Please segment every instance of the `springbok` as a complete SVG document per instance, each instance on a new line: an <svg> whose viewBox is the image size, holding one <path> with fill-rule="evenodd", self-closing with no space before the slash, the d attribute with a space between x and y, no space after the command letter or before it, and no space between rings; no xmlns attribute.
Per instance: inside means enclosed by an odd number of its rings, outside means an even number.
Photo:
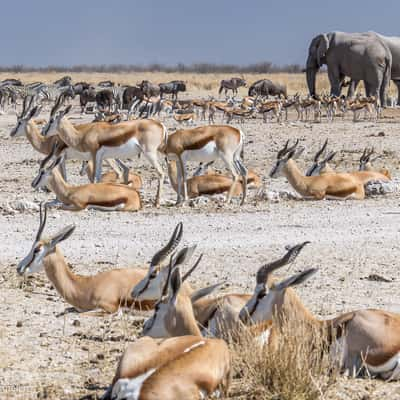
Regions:
<svg viewBox="0 0 400 400"><path fill-rule="evenodd" d="M193 176L187 180L187 184L188 196L190 199L198 197L198 196L219 194L228 192L233 184L233 180L232 177L216 173L205 173L207 174ZM177 194L179 189L177 162L173 160L168 162L168 172L171 185ZM248 172L247 181L248 187L252 187L259 188L261 185L261 179L254 171L250 170ZM242 186L237 183L231 196L239 196L242 192ZM241 178L239 182L241 183Z"/></svg>
<svg viewBox="0 0 400 400"><path fill-rule="evenodd" d="M33 189L42 188L48 186L56 195L57 200L48 204L53 205L61 205L62 210L79 211L88 208L106 211L136 211L142 208L140 196L138 192L132 188L126 185L107 183L88 184L84 185L76 186L69 185L63 178L58 168L63 161L64 155L60 155L47 165L56 152L56 144L53 150L41 163L38 174L33 180L32 185Z"/></svg>
<svg viewBox="0 0 400 400"><path fill-rule="evenodd" d="M370 157L373 153L373 148L372 151L365 149L360 159L360 167L359 171L349 172L348 174L358 180L364 185L368 184L369 182L376 181L387 182L391 179L388 171L384 169L380 172L374 171L370 162ZM337 152L330 152L324 159L320 160L320 158L325 151L327 146L328 140L326 140L321 149L318 150L314 157L313 163L306 173L307 176L314 176L328 174L335 174L335 172L328 163L333 159Z"/></svg>
<svg viewBox="0 0 400 400"><path fill-rule="evenodd" d="M382 168L378 171L376 171L372 165L372 163L382 156L379 156L381 155L375 156L372 160L371 157L375 152L373 146L371 149L365 148L361 157L360 156L359 165L359 171L364 171L379 172L380 174L385 175L388 179L392 179L390 173L388 169L384 167Z"/></svg>
<svg viewBox="0 0 400 400"><path fill-rule="evenodd" d="M92 181L99 182L101 178L102 160L106 158L127 158L143 153L145 157L155 169L158 175L158 187L155 205L159 208L164 178L164 173L158 158L158 152L161 146L165 144L167 140L167 131L164 125L157 121L149 119L147 120L135 120L112 124L102 122L86 124L84 134L77 130L65 116L71 110L70 106L56 114L62 103L62 97L59 97L51 112L49 121L43 131L43 136L50 136L58 133L61 139L70 147L82 152L86 152L90 153L94 166L94 175Z"/></svg>
<svg viewBox="0 0 400 400"><path fill-rule="evenodd" d="M277 160L270 173L270 177L273 178L282 175L286 177L291 185L303 198L319 200L326 199L338 199L342 200L349 199L354 199L361 200L365 198L364 186L360 180L349 174L339 173L334 173L315 176L306 176L302 173L294 160L304 149L297 149L298 139L292 147L288 148L288 140L284 147L277 154Z"/></svg>
<svg viewBox="0 0 400 400"><path fill-rule="evenodd" d="M18 264L17 271L19 275L35 273L44 268L47 276L63 299L80 312L100 309L108 313L115 313L122 307L134 307L139 309L151 308L155 302L149 301L133 301L129 294L131 290L146 274L146 268L132 268L118 269L102 272L92 276L83 276L74 274L70 268L61 251L58 244L67 239L74 231L76 225L70 225L48 239L42 239L42 235L45 228L47 216L47 207L40 205L40 225L31 249L26 257ZM164 258L158 257L158 262L162 262Z"/></svg>
<svg viewBox="0 0 400 400"><path fill-rule="evenodd" d="M155 320L165 317L165 322L170 338L162 340L157 340L147 336L141 338L126 349L120 361L112 383L102 400L113 399L126 399L149 400L163 399L167 400L184 399L205 399L210 395L227 396L230 382L230 356L228 347L225 341L218 339L203 338L196 323L191 302L185 295L181 296L181 280L179 268L175 268L171 274L171 290L167 298L163 299L156 307L154 316L145 325L143 334L150 329ZM167 309L166 313L160 312L162 306Z"/></svg>
<svg viewBox="0 0 400 400"><path fill-rule="evenodd" d="M280 326L289 318L293 318L301 324L308 326L310 332L316 331L321 333L328 343L333 362L339 362L340 367L357 377L363 369L370 376L375 376L391 380L400 379L400 315L382 310L371 309L351 311L328 320L318 320L299 300L284 309L286 305L285 294L288 288L303 282L315 273L318 269L309 269L273 285L268 291L264 288L263 295L253 309L246 308L241 314L255 323L271 319Z"/></svg>
<svg viewBox="0 0 400 400"><path fill-rule="evenodd" d="M233 127L224 125L208 125L191 129L179 130L169 136L163 149L163 151L169 159L177 160L179 164L178 175L179 184L178 189L177 204L182 204L182 191L183 193L183 202L188 200L186 164L188 161L207 162L221 158L233 176L233 184L230 189L227 196L227 203L231 200L234 188L241 175L242 179L242 185L243 195L241 204L244 204L247 192L247 171L240 157L244 143L244 135L242 131Z"/></svg>
<svg viewBox="0 0 400 400"><path fill-rule="evenodd" d="M107 161L110 166L113 170L102 174L100 183L114 183L127 185L131 187L136 190L140 190L142 187L142 178L138 175L130 172L129 167L122 162L121 160L117 159L116 160L108 159ZM93 173L93 165L92 161L87 161L83 160L80 172L80 176L82 176L86 173L89 179L89 181Z"/></svg>

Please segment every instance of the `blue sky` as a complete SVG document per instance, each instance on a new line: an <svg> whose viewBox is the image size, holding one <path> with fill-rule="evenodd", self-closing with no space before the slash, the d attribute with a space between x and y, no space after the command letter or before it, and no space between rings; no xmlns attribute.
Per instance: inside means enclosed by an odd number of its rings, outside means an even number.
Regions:
<svg viewBox="0 0 400 400"><path fill-rule="evenodd" d="M287 1L249 0L245 1L207 0L187 1L175 0L166 1L144 0L63 0L1 0L0 46L1 50L0 66L20 64L32 66L94 64L146 64L156 62L169 64L203 62L245 64L268 61L278 64L298 63L304 64L309 41L315 34L336 30L353 32L358 31L374 30L384 34L400 36L400 0L346 0L291 0Z"/></svg>

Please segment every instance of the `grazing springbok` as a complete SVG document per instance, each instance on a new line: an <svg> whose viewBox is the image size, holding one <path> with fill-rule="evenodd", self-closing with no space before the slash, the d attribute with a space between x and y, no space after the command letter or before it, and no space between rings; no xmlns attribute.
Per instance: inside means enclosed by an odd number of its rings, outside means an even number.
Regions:
<svg viewBox="0 0 400 400"><path fill-rule="evenodd" d="M131 172L130 171L128 166L124 164L121 160L117 159L116 160L108 159L107 161L113 171L109 171L101 175L101 183L114 183L127 185L131 187L136 190L140 190L142 187L142 178L138 175ZM91 160L89 161L83 161L80 172L80 176L87 174L89 181L93 174L93 164Z"/></svg>
<svg viewBox="0 0 400 400"><path fill-rule="evenodd" d="M56 114L62 103L62 98L59 97L51 112L49 121L43 131L44 136L50 136L58 133L61 139L70 147L82 152L86 152L90 153L94 166L94 176L91 181L99 182L101 178L102 160L109 158L128 158L142 153L155 169L158 175L158 187L155 205L159 208L163 185L164 175L163 170L159 162L158 155L159 150L167 142L167 131L164 125L154 120L141 120L125 121L120 123L112 124L102 122L86 124L83 132L77 130L65 116L71 110L70 106Z"/></svg>
<svg viewBox="0 0 400 400"><path fill-rule="evenodd" d="M130 291L146 274L146 268L132 268L118 269L102 272L92 276L81 276L73 273L59 248L58 244L67 239L74 231L76 225L70 225L48 239L42 239L42 235L45 228L47 216L47 207L40 205L40 225L31 249L26 257L18 264L17 271L19 275L35 273L44 268L47 276L63 299L79 311L88 311L100 309L108 313L116 313L120 307L134 307L138 309L151 308L155 303L151 301L134 301L130 296ZM159 256L158 261L163 262L163 258Z"/></svg>
<svg viewBox="0 0 400 400"><path fill-rule="evenodd" d="M348 174L360 181L364 186L370 182L375 181L387 182L391 180L390 173L385 169L379 172L378 171L374 171L370 162L370 156L375 152L365 149L360 159L360 167L359 171L349 172ZM337 152L330 152L324 159L320 160L320 158L327 148L328 140L326 140L321 148L317 152L314 157L313 163L306 173L307 176L314 176L328 174L335 174L335 172L328 163L333 159Z"/></svg>
<svg viewBox="0 0 400 400"><path fill-rule="evenodd" d="M101 183L76 186L69 185L63 178L58 168L63 161L64 155L62 154L49 163L52 158L57 151L55 145L53 151L41 162L38 174L32 182L32 186L34 189L46 187L47 186L56 194L57 200L48 204L53 205L60 205L63 210L78 211L88 208L106 211L136 211L142 208L142 205L139 193L130 186L110 183Z"/></svg>
<svg viewBox="0 0 400 400"><path fill-rule="evenodd" d="M362 371L369 375L391 380L400 379L400 315L386 311L374 309L358 310L345 313L328 320L319 320L299 301L292 303L288 308L285 293L288 288L303 282L315 273L318 269L308 269L274 285L257 296L258 301L252 309L248 307L240 314L255 323L271 319L279 325L283 325L288 318L293 319L308 327L308 332L320 332L328 344L333 363L338 363L343 370L348 371L355 376L359 375Z"/></svg>
<svg viewBox="0 0 400 400"><path fill-rule="evenodd" d="M326 199L338 199L336 200L354 199L361 200L365 198L364 186L360 180L349 174L341 173L334 173L315 176L305 176L301 171L294 160L304 149L297 149L298 139L292 147L288 147L289 140L277 154L277 160L270 173L270 177L273 178L282 175L286 177L291 185L303 198L319 200Z"/></svg>
<svg viewBox="0 0 400 400"><path fill-rule="evenodd" d="M171 287L169 293L161 302L157 303L153 317L145 323L143 334L150 330L157 319L162 319L170 338L159 340L146 336L141 338L126 349L120 361L113 382L102 399L128 399L147 400L204 399L211 395L222 396L227 396L230 382L230 356L228 347L225 341L218 339L203 338L195 320L191 300L186 296L181 294L181 280L179 268L175 268L171 273L170 281Z"/></svg>
<svg viewBox="0 0 400 400"><path fill-rule="evenodd" d="M232 177L217 173L207 173L203 175L195 175L187 180L187 184L188 196L190 199L205 195L211 195L225 193L229 192L233 183ZM168 162L168 172L171 185L177 194L178 192L178 185L179 187L177 161L173 160ZM259 188L261 185L261 178L253 171L249 169L247 177L247 183L249 188L252 187ZM242 194L241 178L233 190L232 196L238 196Z"/></svg>
<svg viewBox="0 0 400 400"><path fill-rule="evenodd" d="M183 202L188 200L186 163L189 161L207 162L221 158L233 176L233 184L227 195L227 202L230 202L236 184L239 180L240 175L242 178L242 186L243 194L241 204L244 204L247 191L247 171L243 164L240 156L243 149L244 141L244 135L242 131L233 127L224 125L209 125L191 129L179 130L169 136L163 150L169 160L177 160L179 165L178 172L178 179L179 183L178 188L177 204L182 204L182 191L183 193Z"/></svg>

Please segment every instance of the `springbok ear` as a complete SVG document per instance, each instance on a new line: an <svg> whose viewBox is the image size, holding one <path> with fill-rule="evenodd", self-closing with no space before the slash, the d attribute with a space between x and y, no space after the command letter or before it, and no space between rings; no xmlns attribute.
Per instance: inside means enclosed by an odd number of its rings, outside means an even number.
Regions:
<svg viewBox="0 0 400 400"><path fill-rule="evenodd" d="M72 107L71 103L70 105L68 105L65 109L65 110L60 113L62 117L66 115L71 111Z"/></svg>
<svg viewBox="0 0 400 400"><path fill-rule="evenodd" d="M324 163L326 163L332 161L332 159L336 156L337 152L332 152L325 158Z"/></svg>
<svg viewBox="0 0 400 400"><path fill-rule="evenodd" d="M186 247L179 251L175 258L175 265L180 265L184 263L189 261L193 255L195 251L197 246L195 244L194 246L188 247Z"/></svg>
<svg viewBox="0 0 400 400"><path fill-rule="evenodd" d="M198 300L210 294L216 289L224 284L225 283L222 282L197 290L190 296L192 303L194 303Z"/></svg>
<svg viewBox="0 0 400 400"><path fill-rule="evenodd" d="M312 276L318 271L318 268L313 268L306 270L296 274L289 278L275 285L273 289L278 291L282 291L287 289L289 287L294 286L300 284L304 282Z"/></svg>
<svg viewBox="0 0 400 400"><path fill-rule="evenodd" d="M295 150L294 155L290 158L296 159L300 157L303 153L305 151L305 147L303 146L301 146Z"/></svg>
<svg viewBox="0 0 400 400"><path fill-rule="evenodd" d="M50 247L54 248L57 244L67 239L72 234L75 229L75 225L70 225L68 226L59 232L50 239Z"/></svg>
<svg viewBox="0 0 400 400"><path fill-rule="evenodd" d="M182 284L180 272L179 267L178 267L174 269L171 274L170 281L172 293L171 301L174 303L175 303L176 299L177 296Z"/></svg>

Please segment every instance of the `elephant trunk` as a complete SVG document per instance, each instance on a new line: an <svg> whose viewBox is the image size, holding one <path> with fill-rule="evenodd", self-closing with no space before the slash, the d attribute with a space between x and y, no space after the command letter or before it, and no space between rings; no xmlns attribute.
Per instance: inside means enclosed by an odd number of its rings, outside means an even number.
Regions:
<svg viewBox="0 0 400 400"><path fill-rule="evenodd" d="M319 67L316 61L309 57L307 61L306 72L307 83L310 95L313 96L316 94L316 75L319 69Z"/></svg>

